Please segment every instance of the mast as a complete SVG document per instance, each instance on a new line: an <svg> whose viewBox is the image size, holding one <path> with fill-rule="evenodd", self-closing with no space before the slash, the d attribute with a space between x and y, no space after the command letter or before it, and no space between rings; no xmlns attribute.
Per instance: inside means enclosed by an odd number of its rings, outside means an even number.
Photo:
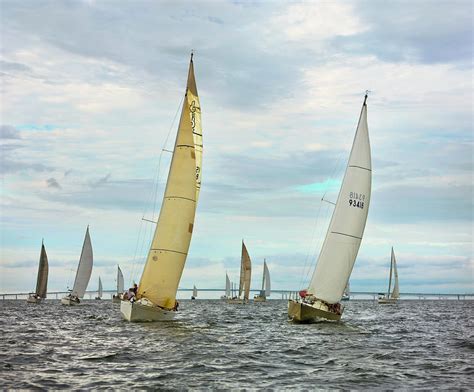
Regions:
<svg viewBox="0 0 474 392"><path fill-rule="evenodd" d="M342 297L345 286L349 279L360 245L365 227L370 200L371 186L371 158L367 119L367 95L365 95L347 167L328 230L307 292L321 300L331 303L338 303Z"/></svg>
<svg viewBox="0 0 474 392"><path fill-rule="evenodd" d="M194 75L193 56L191 55L185 96L164 196L159 217L145 266L140 281L137 298L145 297L156 305L169 309L175 306L177 288L182 274L190 244L193 230L196 207L201 185L202 141L201 109Z"/></svg>
<svg viewBox="0 0 474 392"><path fill-rule="evenodd" d="M78 267L72 292L71 294L79 298L83 298L86 289L89 282L92 270L93 262L93 255L91 242L89 232L89 226L87 226L85 237L82 249Z"/></svg>

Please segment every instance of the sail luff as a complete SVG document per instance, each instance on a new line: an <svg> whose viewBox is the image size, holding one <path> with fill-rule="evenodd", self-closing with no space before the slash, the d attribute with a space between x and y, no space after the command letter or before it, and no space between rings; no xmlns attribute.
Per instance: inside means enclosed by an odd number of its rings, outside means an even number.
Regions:
<svg viewBox="0 0 474 392"><path fill-rule="evenodd" d="M370 200L371 184L371 159L367 120L367 113L366 96L363 103L350 155L335 207L308 291L317 298L330 303L338 303L342 297L345 286L350 276L358 252L365 227Z"/></svg>
<svg viewBox="0 0 474 392"><path fill-rule="evenodd" d="M78 268L76 274L74 285L71 294L79 298L83 298L88 284L90 279L93 263L93 255L91 242L89 232L89 227L87 227L80 258Z"/></svg>
<svg viewBox="0 0 474 392"><path fill-rule="evenodd" d="M42 298L46 298L47 294L47 285L49 269L48 260L45 248L43 242L41 248L39 265L37 279L37 283L35 292L38 297Z"/></svg>
<svg viewBox="0 0 474 392"><path fill-rule="evenodd" d="M393 252L392 250L390 266L389 279L389 283L387 293L387 298L390 298L391 292L391 286L393 270Z"/></svg>
<svg viewBox="0 0 474 392"><path fill-rule="evenodd" d="M144 297L159 306L170 309L175 305L177 289L187 257L192 235L197 201L201 180L202 138L201 113L200 105L195 82L193 62L191 57L188 75L187 87L176 138L175 145L160 213L151 246L141 278L138 290L138 298Z"/></svg>
<svg viewBox="0 0 474 392"><path fill-rule="evenodd" d="M396 260L393 248L392 246L392 257L393 263L394 283L394 287L391 296L391 298L398 299L400 295L399 294L399 286L398 273L397 269Z"/></svg>

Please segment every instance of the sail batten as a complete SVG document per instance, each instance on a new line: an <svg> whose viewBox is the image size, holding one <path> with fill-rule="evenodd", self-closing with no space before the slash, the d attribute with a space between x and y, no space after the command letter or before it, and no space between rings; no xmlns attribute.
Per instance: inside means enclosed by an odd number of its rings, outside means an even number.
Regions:
<svg viewBox="0 0 474 392"><path fill-rule="evenodd" d="M145 297L156 305L166 308L174 308L177 289L186 260L191 240L194 223L196 207L201 183L202 143L201 109L195 81L193 62L191 58L184 102L182 108L173 154L160 213L153 238L138 289L138 298Z"/></svg>
<svg viewBox="0 0 474 392"><path fill-rule="evenodd" d="M343 295L344 289L349 279L360 245L365 227L370 202L371 184L371 158L369 137L368 133L366 97L365 97L344 176L338 197L322 248L308 290L315 297L329 303L336 303L340 301Z"/></svg>

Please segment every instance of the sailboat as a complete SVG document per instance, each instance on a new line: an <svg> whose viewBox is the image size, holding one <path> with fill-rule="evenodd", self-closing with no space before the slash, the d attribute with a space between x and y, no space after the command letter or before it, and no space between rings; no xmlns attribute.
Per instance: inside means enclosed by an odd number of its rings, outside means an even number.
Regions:
<svg viewBox="0 0 474 392"><path fill-rule="evenodd" d="M344 289L350 277L361 242L366 223L371 193L371 158L367 119L367 93L363 103L358 124L345 174L325 239L311 280L307 289L300 292L300 299L294 300L290 299L288 305L288 314L291 319L298 322L312 322L322 319L339 321L344 310L339 302L342 297Z"/></svg>
<svg viewBox="0 0 474 392"><path fill-rule="evenodd" d="M348 281L343 293L343 295L341 300L344 301L349 301L350 299L350 285L349 281Z"/></svg>
<svg viewBox="0 0 474 392"><path fill-rule="evenodd" d="M195 300L197 298L198 292L196 287L194 284L193 288L192 297L191 295L191 300Z"/></svg>
<svg viewBox="0 0 474 392"><path fill-rule="evenodd" d="M395 255L392 246L391 253L391 260L389 280L388 290L386 295L378 299L378 304L394 304L398 302L399 296L399 287L398 274ZM394 278L394 285L393 290L391 293L392 274Z"/></svg>
<svg viewBox="0 0 474 392"><path fill-rule="evenodd" d="M95 300L101 300L101 299L103 295L103 288L102 284L101 279L99 276L98 293L97 297L95 297Z"/></svg>
<svg viewBox="0 0 474 392"><path fill-rule="evenodd" d="M44 246L44 242L42 242L37 278L36 289L34 293L30 293L27 302L30 303L38 303L45 299L47 295L47 290L48 272L49 270L47 254Z"/></svg>
<svg viewBox="0 0 474 392"><path fill-rule="evenodd" d="M248 252L243 240L242 241L241 266L240 275L239 288L239 292L238 297L231 296L233 297L229 299L228 298L227 303L236 304L243 304L249 302L249 298L251 277L251 260Z"/></svg>
<svg viewBox="0 0 474 392"><path fill-rule="evenodd" d="M222 300L226 300L230 298L231 298L231 283L227 273L226 274L225 292L225 294L220 297Z"/></svg>
<svg viewBox="0 0 474 392"><path fill-rule="evenodd" d="M264 260L263 273L262 283L262 287L259 294L254 297L254 302L265 302L267 297L270 296L271 290L270 275L267 264L266 265L266 260Z"/></svg>
<svg viewBox="0 0 474 392"><path fill-rule="evenodd" d="M135 302L127 301L121 301L121 314L127 321L155 321L172 319L177 311L178 304L176 297L178 286L186 260L192 236L196 208L201 185L202 141L201 110L194 74L193 55L191 55L185 96L164 196L159 217L144 269L140 281Z"/></svg>
<svg viewBox="0 0 474 392"><path fill-rule="evenodd" d="M124 290L124 279L123 274L119 266L117 266L117 276L116 280L117 284L117 291L115 295L112 297L113 303L120 303L121 299L121 295L123 294Z"/></svg>
<svg viewBox="0 0 474 392"><path fill-rule="evenodd" d="M93 262L93 255L91 242L89 232L89 227L88 225L86 232L81 254L75 279L73 288L67 296L61 299L61 303L64 305L76 305L80 303L80 299L84 296L87 286L89 282L92 270Z"/></svg>

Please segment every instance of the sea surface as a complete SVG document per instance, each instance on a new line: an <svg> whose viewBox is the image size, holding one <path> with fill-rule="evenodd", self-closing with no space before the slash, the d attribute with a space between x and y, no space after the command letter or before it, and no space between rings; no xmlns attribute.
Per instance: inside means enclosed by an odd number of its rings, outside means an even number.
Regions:
<svg viewBox="0 0 474 392"><path fill-rule="evenodd" d="M76 307L63 307L58 300L48 300L41 305L28 304L23 300L0 300L0 388L53 389L149 389L172 390L232 389L271 389L280 390L421 388L430 389L474 389L474 341L473 318L474 301L441 300L401 301L396 305L379 305L373 301L348 301L341 323L323 322L313 324L295 324L287 320L287 301L271 300L265 303L233 306L217 300L182 301L176 319L170 322L130 323L121 320L118 306L109 300L87 301Z"/></svg>

